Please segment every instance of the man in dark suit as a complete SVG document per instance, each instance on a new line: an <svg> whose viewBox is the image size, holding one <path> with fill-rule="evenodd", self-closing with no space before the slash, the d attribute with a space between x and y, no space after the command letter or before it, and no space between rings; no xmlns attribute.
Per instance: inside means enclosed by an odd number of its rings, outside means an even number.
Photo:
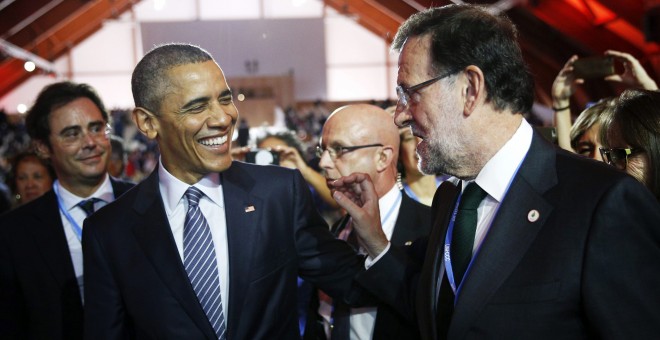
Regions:
<svg viewBox="0 0 660 340"><path fill-rule="evenodd" d="M334 197L353 217L353 224L370 256L366 264L370 268L358 277L360 284L417 321L424 339L588 339L656 338L660 331L660 270L660 206L647 189L631 177L611 167L556 149L535 132L521 116L532 107L533 87L518 47L514 25L505 17L493 15L481 8L467 5L452 5L430 9L413 15L401 26L394 40L394 49L400 50L397 92L399 99L394 121L400 126L409 125L415 135L423 138L417 147L422 172L455 175L454 184L443 182L434 199L435 225L426 244L414 244L408 254L388 244L379 227L375 191L362 173L336 180Z"/></svg>
<svg viewBox="0 0 660 340"><path fill-rule="evenodd" d="M332 295L342 296L352 288L354 274L363 268L363 260L344 242L335 239L313 206L308 187L298 171L275 166L260 166L232 161L230 153L231 138L238 115L222 70L207 52L196 46L181 44L169 44L156 47L145 55L133 71L132 86L136 107L132 115L138 128L145 136L158 142L161 156L157 169L133 190L98 212L85 222L84 244L85 266L85 335L87 339L122 338L184 339L291 339L299 337L296 309L297 275L317 284Z"/></svg>
<svg viewBox="0 0 660 340"><path fill-rule="evenodd" d="M100 99L93 89L87 85L68 82L59 82L48 86L41 91L34 105L27 114L26 125L38 154L50 161L57 176L53 189L39 198L0 217L0 338L5 339L81 339L83 334L83 269L82 250L80 241L83 221L92 211L112 201L130 188L132 184L115 180L108 175L106 170L110 149L108 122L108 115ZM82 202L88 202L84 208Z"/></svg>
<svg viewBox="0 0 660 340"><path fill-rule="evenodd" d="M317 153L327 181L331 182L340 177L356 172L367 173L374 183L379 200L379 209L383 230L393 244L401 246L409 245L416 239L429 234L431 216L429 208L415 201L406 195L397 184L397 163L400 141L398 128L393 122L390 114L376 105L356 104L339 108L330 115L324 125ZM405 320L387 305L351 308L341 301L335 301L331 304L323 299L325 295L321 294L319 314L324 321L324 331L315 326L317 338L324 338L328 335L332 339L412 339L417 336L416 325ZM334 235L349 242L356 250L360 248L352 231L350 215L346 215L333 225L332 230Z"/></svg>

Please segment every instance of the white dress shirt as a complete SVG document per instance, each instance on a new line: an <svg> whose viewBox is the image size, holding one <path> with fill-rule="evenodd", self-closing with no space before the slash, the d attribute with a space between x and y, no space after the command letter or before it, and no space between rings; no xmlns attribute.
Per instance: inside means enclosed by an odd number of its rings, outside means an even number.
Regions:
<svg viewBox="0 0 660 340"><path fill-rule="evenodd" d="M80 197L72 193L60 185L59 179L54 182L53 187L60 205L60 215L62 222L74 269L74 271L81 295L84 298L83 273L83 258L81 242L78 235L74 230L75 228L70 221L69 216L78 227L82 230L84 220L87 216L83 209L76 205L83 200L94 198L101 199L94 204L95 211L114 200L114 194L109 176L106 174L104 181L98 189L89 197Z"/></svg>
<svg viewBox="0 0 660 340"><path fill-rule="evenodd" d="M209 226L213 240L220 283L222 305L226 321L228 317L228 304L229 274L228 247L226 221L222 186L220 182L219 173L211 173L193 185L205 194L200 200L199 206ZM188 206L188 202L184 195L186 191L191 185L184 183L169 173L159 159L159 187L166 213L179 254L183 264L183 230Z"/></svg>

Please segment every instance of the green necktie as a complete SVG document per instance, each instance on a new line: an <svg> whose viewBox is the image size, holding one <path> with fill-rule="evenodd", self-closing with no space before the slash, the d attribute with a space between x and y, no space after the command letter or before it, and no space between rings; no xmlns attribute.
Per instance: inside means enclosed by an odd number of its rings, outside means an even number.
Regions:
<svg viewBox="0 0 660 340"><path fill-rule="evenodd" d="M453 231L451 247L451 262L456 286L459 286L471 260L475 237L476 228L478 219L477 214L477 209L481 201L486 197L487 193L474 182L470 182L466 187L461 196Z"/></svg>

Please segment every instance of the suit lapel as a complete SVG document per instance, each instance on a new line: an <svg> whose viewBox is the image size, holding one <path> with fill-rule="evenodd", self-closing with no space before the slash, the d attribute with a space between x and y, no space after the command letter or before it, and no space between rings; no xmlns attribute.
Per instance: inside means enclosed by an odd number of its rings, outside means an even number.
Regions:
<svg viewBox="0 0 660 340"><path fill-rule="evenodd" d="M181 261L162 202L158 182L158 169L155 169L138 189L138 193L133 207L140 217L140 223L135 224L134 233L144 252L158 273L164 283L179 302L190 317L205 334L209 338L217 337L198 301Z"/></svg>
<svg viewBox="0 0 660 340"><path fill-rule="evenodd" d="M421 334L433 339L437 335L435 317L437 308L436 304L438 300L439 285L444 275L444 264L442 256L444 247L443 243L450 217L460 190L455 185L448 181L444 181L437 190L434 196L432 206L432 210L434 214L433 225L432 229L430 233L424 262L420 276L420 280L416 302L416 312Z"/></svg>
<svg viewBox="0 0 660 340"><path fill-rule="evenodd" d="M39 201L39 205L34 207L34 212L40 212L33 215L37 222L30 227L30 231L44 260L50 268L53 275L61 287L67 283L76 282L74 270L68 245L64 231L57 198L54 191L52 190L45 194ZM75 289L79 291L77 282Z"/></svg>
<svg viewBox="0 0 660 340"><path fill-rule="evenodd" d="M250 278L250 271L252 267L255 242L259 230L263 226L259 222L263 220L266 208L263 204L261 199L251 194L254 184L254 179L245 171L241 171L241 163L234 162L230 168L221 173L227 230L229 262L229 274L230 282L228 308L228 338L231 338L238 328L249 286Z"/></svg>
<svg viewBox="0 0 660 340"><path fill-rule="evenodd" d="M542 195L558 182L555 167L555 150L535 133L529 151L504 198L485 238L472 263L458 297L449 331L449 338L463 338L470 326L484 306L514 270L527 251L553 209L552 205L547 202ZM534 209L538 215L536 219L529 217Z"/></svg>
<svg viewBox="0 0 660 340"><path fill-rule="evenodd" d="M391 239L392 244L397 245L405 245L406 242L410 241L414 241L414 239L418 238L418 230L422 227L414 224L419 221L417 215L417 211L414 205L414 201L405 193L401 192L402 196L401 204L399 208L398 214Z"/></svg>

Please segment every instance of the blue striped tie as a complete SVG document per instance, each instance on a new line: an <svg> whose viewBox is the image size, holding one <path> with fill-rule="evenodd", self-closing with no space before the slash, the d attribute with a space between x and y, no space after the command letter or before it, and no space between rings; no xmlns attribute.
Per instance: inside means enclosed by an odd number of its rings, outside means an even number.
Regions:
<svg viewBox="0 0 660 340"><path fill-rule="evenodd" d="M201 198L204 194L198 189L190 186L185 195L188 201L188 208L184 228L184 265L199 301L219 339L225 339L226 326L222 306L220 290L220 284L214 246L209 226L198 205Z"/></svg>

